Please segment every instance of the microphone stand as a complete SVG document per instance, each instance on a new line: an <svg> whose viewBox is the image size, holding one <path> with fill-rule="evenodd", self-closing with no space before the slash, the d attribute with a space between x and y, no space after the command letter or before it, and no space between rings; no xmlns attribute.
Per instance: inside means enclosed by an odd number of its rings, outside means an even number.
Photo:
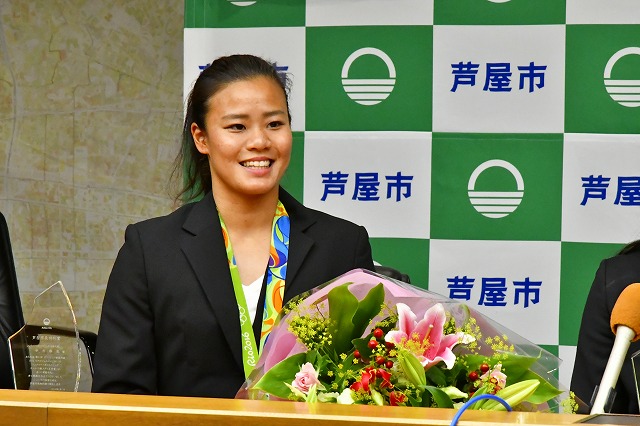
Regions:
<svg viewBox="0 0 640 426"><path fill-rule="evenodd" d="M630 341L634 339L636 334L634 330L625 326L618 326L616 330L616 338L607 364L591 410L590 414L601 414L610 411L612 402L615 396L614 391L625 357L630 345Z"/></svg>

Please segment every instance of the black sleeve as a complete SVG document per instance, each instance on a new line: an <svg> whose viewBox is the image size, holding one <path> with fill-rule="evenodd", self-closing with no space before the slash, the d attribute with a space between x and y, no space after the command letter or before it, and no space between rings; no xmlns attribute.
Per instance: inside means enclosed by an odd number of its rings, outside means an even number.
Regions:
<svg viewBox="0 0 640 426"><path fill-rule="evenodd" d="M356 265L353 267L366 269L371 271L375 271L373 262L371 245L370 245L368 233L364 227L360 225L359 229L358 240L356 246Z"/></svg>
<svg viewBox="0 0 640 426"><path fill-rule="evenodd" d="M570 388L582 401L589 405L595 388L601 381L615 338L610 328L610 320L611 312L607 298L606 285L607 280L606 261L602 261L597 271L585 304L580 329L573 373Z"/></svg>
<svg viewBox="0 0 640 426"><path fill-rule="evenodd" d="M139 233L135 225L129 225L125 233L125 242L118 254L108 282L102 310L95 359L92 392L153 394L157 394L156 359L153 329L153 313L150 306L149 293L145 264L144 252Z"/></svg>

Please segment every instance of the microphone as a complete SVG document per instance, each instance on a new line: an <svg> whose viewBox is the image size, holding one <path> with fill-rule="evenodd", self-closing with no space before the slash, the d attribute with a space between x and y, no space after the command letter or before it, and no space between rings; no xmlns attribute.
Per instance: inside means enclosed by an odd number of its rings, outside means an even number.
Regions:
<svg viewBox="0 0 640 426"><path fill-rule="evenodd" d="M640 287L640 283L634 283L627 286L617 299L612 311L610 322L611 330L616 336L600 385L596 388L597 392L590 414L600 414L605 413L605 406L609 412L615 393L615 387L625 358L631 342L640 339Z"/></svg>

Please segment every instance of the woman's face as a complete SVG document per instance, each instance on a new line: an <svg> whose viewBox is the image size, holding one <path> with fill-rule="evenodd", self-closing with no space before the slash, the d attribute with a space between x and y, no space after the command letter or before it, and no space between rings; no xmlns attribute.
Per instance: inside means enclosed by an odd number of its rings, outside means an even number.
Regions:
<svg viewBox="0 0 640 426"><path fill-rule="evenodd" d="M231 83L215 94L208 100L208 111L205 117L206 129L201 129L194 123L190 126L198 152L208 155L212 179L212 187L216 196L256 196L277 193L279 183L289 164L292 144L292 137L285 95L279 84L270 78L261 76L250 79Z"/></svg>

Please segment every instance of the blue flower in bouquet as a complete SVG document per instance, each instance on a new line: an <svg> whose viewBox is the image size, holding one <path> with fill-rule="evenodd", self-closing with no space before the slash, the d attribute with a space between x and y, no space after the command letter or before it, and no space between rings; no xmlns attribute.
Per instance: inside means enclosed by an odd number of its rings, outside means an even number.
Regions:
<svg viewBox="0 0 640 426"><path fill-rule="evenodd" d="M367 271L355 270L292 301L283 311L268 341L257 368L248 379L239 396L249 398L273 398L300 401L452 408L463 404L475 395L495 394L517 408L525 410L559 409L561 391L555 383L546 361L556 361L548 352L532 345L459 302ZM469 408L491 410L505 409L498 401L484 399ZM512 339L524 344L514 346ZM530 355L533 346L537 355Z"/></svg>

